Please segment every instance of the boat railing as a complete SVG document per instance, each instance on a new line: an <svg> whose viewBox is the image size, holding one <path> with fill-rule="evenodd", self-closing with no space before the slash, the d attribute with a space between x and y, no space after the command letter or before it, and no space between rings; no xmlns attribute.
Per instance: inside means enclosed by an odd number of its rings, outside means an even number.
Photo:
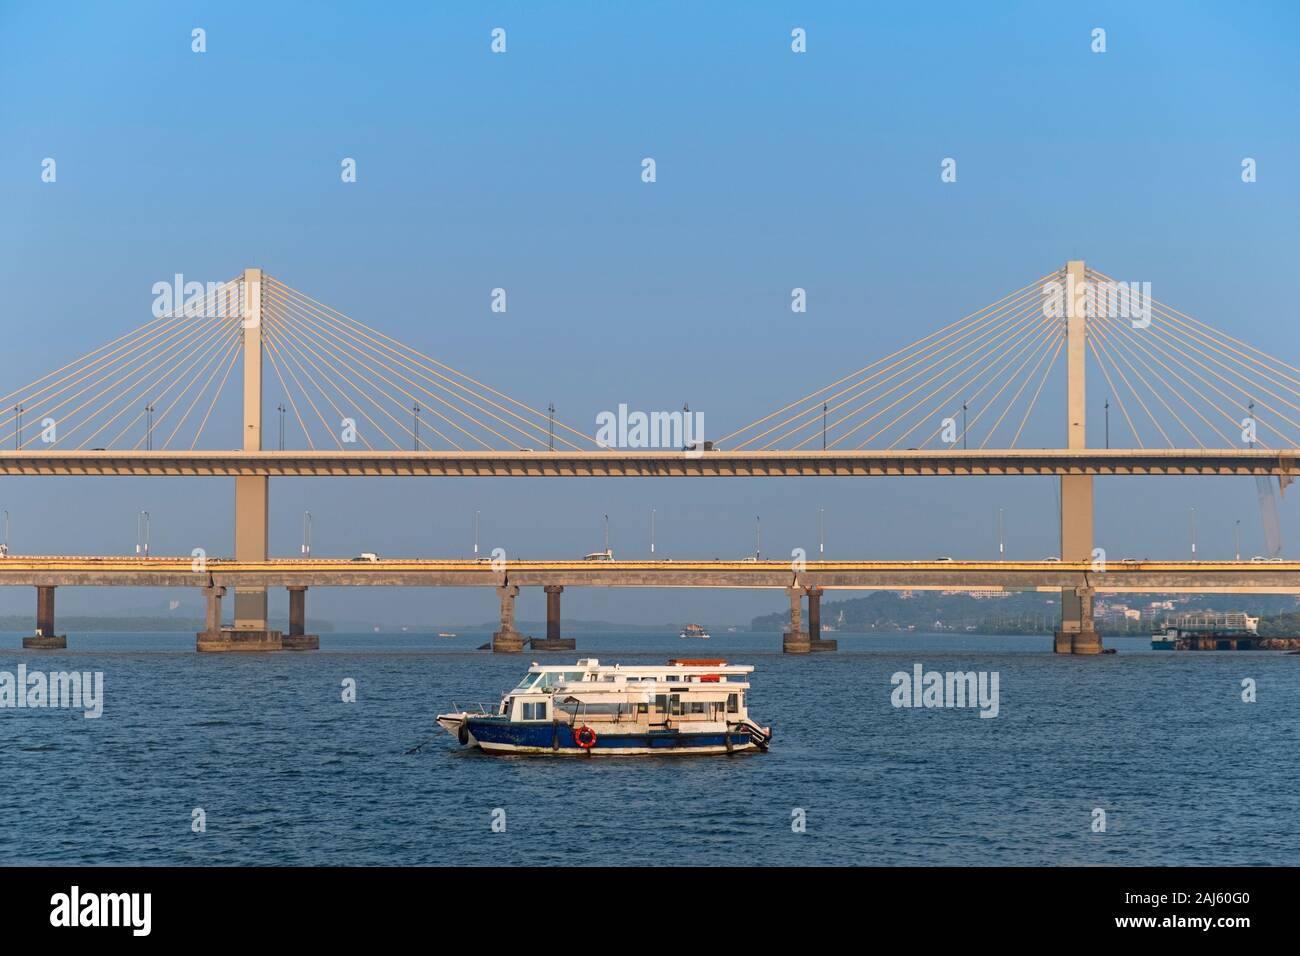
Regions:
<svg viewBox="0 0 1300 956"><path fill-rule="evenodd" d="M478 709L472 709L468 707L462 708L457 702L453 700L452 705L453 712L458 712L473 716L494 716L499 712L500 704L490 705L479 702L474 706Z"/></svg>

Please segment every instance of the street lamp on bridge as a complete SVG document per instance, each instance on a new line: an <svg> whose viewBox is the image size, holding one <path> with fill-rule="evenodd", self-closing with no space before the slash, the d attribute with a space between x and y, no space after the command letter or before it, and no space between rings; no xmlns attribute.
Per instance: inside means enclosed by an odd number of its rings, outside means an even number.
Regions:
<svg viewBox="0 0 1300 956"><path fill-rule="evenodd" d="M303 538L301 548L301 553L304 558L310 558L311 550L312 522L312 516L310 511L305 511L303 521Z"/></svg>
<svg viewBox="0 0 1300 956"><path fill-rule="evenodd" d="M148 557L150 530L150 515L148 511L140 511L137 517L137 532L136 553L138 557Z"/></svg>

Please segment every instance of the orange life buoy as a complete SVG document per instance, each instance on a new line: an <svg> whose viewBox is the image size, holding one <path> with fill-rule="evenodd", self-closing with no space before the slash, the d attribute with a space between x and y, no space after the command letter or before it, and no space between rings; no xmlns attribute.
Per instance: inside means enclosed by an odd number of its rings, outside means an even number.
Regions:
<svg viewBox="0 0 1300 956"><path fill-rule="evenodd" d="M597 735L593 729L585 725L575 729L574 734L574 740L577 745L584 749L591 749L595 744L597 740Z"/></svg>

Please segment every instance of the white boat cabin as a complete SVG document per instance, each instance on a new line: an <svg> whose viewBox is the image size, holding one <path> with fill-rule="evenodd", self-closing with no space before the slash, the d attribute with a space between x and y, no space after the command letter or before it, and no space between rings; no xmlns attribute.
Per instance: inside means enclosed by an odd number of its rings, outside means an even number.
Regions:
<svg viewBox="0 0 1300 956"><path fill-rule="evenodd" d="M517 687L502 699L499 714L514 722L577 721L594 724L602 722L631 722L661 725L700 722L738 721L747 718L745 695L750 686L748 678L754 667L746 665L728 665L725 661L673 659L664 665L633 666L600 664L598 659L582 659L574 665L532 665Z"/></svg>

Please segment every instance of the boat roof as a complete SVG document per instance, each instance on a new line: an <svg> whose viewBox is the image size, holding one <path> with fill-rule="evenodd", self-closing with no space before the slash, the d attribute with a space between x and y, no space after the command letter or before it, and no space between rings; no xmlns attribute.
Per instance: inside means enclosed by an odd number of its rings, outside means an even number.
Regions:
<svg viewBox="0 0 1300 956"><path fill-rule="evenodd" d="M604 704L613 703L651 703L655 691L629 689L613 689L610 685L590 684L556 694L556 699L563 703ZM747 686L732 684L705 684L689 686L687 697L691 702L725 704L730 695ZM626 684L615 686L626 688Z"/></svg>
<svg viewBox="0 0 1300 956"><path fill-rule="evenodd" d="M753 665L735 665L719 659L672 659L663 665L632 665L610 664L602 665L597 658L579 659L575 665L543 665L533 661L527 673L568 673L578 670L588 673L617 673L637 676L673 673L690 674L748 674L754 671Z"/></svg>

